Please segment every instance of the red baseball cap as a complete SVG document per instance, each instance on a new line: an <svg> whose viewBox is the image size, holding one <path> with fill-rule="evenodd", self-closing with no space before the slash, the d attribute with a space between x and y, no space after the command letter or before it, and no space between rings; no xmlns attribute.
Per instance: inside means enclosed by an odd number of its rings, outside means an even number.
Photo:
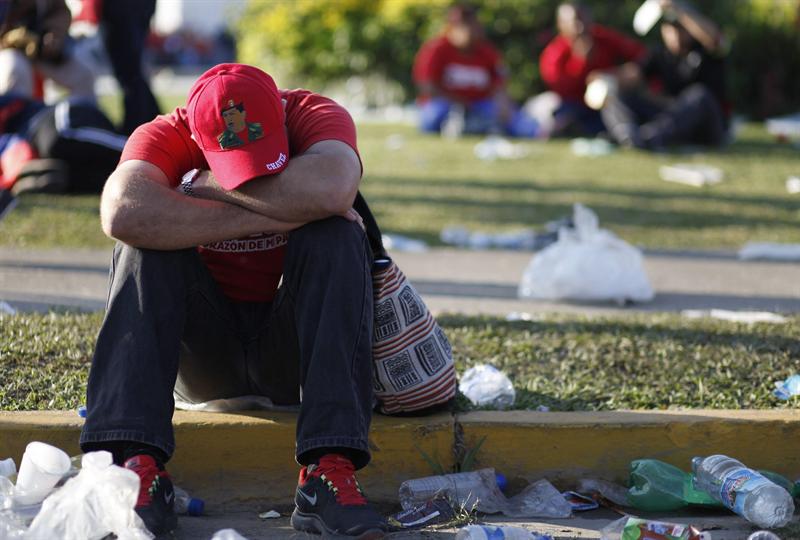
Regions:
<svg viewBox="0 0 800 540"><path fill-rule="evenodd" d="M253 178L281 172L289 162L288 139L285 127L285 113L280 94L274 81L267 73L253 66L231 63L218 65L203 73L190 90L186 108L189 127L193 138L202 151L219 184L224 188L230 190Z"/></svg>

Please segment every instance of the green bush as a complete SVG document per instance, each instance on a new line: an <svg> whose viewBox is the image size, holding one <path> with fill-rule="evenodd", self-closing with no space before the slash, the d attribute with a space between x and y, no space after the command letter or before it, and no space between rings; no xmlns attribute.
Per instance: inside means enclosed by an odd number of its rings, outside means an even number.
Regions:
<svg viewBox="0 0 800 540"><path fill-rule="evenodd" d="M400 85L407 100L414 96L411 71L414 55L423 41L440 31L448 0L305 0L294 2L251 0L238 26L241 61L260 65L277 76L282 86L299 85L318 89L352 76L379 75ZM762 116L787 111L800 106L800 39L798 31L800 0L695 0L697 7L720 23L732 43L730 59L730 94L737 111ZM489 37L503 52L512 75L509 86L511 95L520 100L544 90L538 71L538 56L553 34L554 13L560 0L484 0L480 5L480 16ZM588 0L596 21L629 33L633 15L641 0ZM653 31L646 41L654 44L659 38Z"/></svg>

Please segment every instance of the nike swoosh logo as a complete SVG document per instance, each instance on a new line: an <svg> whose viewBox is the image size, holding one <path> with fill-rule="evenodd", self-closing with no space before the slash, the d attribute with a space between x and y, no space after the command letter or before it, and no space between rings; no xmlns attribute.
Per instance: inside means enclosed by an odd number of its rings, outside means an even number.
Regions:
<svg viewBox="0 0 800 540"><path fill-rule="evenodd" d="M298 490L298 493L307 501L313 506L315 506L317 501L317 494L315 493L313 497L309 497L306 493L301 490Z"/></svg>
<svg viewBox="0 0 800 540"><path fill-rule="evenodd" d="M174 497L174 492L171 492L167 494L165 492L164 498L167 504L169 504L172 500Z"/></svg>

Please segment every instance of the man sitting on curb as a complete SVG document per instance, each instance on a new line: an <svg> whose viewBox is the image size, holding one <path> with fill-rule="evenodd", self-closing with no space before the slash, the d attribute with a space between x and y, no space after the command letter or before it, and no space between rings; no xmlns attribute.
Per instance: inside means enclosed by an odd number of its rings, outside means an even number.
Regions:
<svg viewBox="0 0 800 540"><path fill-rule="evenodd" d="M137 512L156 535L176 527L172 485L164 466L175 450L172 422L174 395L189 403L243 395L264 395L279 405L300 404L296 436L296 459L302 466L291 524L298 530L368 539L383 537L385 522L366 500L353 474L371 460L367 439L374 402L372 347L373 320L372 257L360 216L351 208L362 176L354 125L348 113L333 101L305 90L278 90L271 77L255 67L223 63L202 74L189 93L187 105L138 128L129 139L118 167L107 181L100 205L103 231L119 241L114 253L107 313L97 341L87 391L88 416L80 440L84 451L104 449L142 478Z"/></svg>

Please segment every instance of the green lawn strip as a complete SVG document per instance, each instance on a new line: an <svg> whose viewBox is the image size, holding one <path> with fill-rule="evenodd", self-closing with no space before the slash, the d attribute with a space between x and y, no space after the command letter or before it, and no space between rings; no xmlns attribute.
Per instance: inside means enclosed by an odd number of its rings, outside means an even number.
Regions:
<svg viewBox="0 0 800 540"><path fill-rule="evenodd" d="M794 147L774 143L761 125L746 124L737 142L719 152L687 154L652 154L636 151L618 150L607 156L591 158L573 156L569 141L520 142L529 152L523 159L489 162L476 159L472 149L481 138L467 137L455 141L420 135L411 126L366 124L359 127L359 145L366 171L362 187L385 231L409 235L438 245L441 228L456 224L472 230L507 231L538 226L569 213L574 202L582 202L598 212L601 224L631 243L654 248L738 248L747 241L800 242L800 198L786 193L785 179L792 174L800 174L800 160ZM107 247L111 244L99 228L98 197L90 196L73 197L33 195L21 197L19 207L0 223L0 245L22 247ZM658 174L659 166L681 162L705 163L722 168L727 176L722 184L702 189L660 181Z"/></svg>
<svg viewBox="0 0 800 540"><path fill-rule="evenodd" d="M768 408L797 406L800 401L780 402L770 394L774 383L797 371L800 362L800 319L783 325L746 325L710 320L688 320L672 315L630 315L623 318L589 318L550 314L537 322L506 322L498 319L445 316L440 320L452 342L458 373L477 363L491 363L511 376L517 393L516 409L534 409L541 404L556 410L667 409L677 407L700 408ZM100 314L0 315L0 410L73 409L83 403L91 351L102 319ZM472 408L463 397L459 401L460 409Z"/></svg>

